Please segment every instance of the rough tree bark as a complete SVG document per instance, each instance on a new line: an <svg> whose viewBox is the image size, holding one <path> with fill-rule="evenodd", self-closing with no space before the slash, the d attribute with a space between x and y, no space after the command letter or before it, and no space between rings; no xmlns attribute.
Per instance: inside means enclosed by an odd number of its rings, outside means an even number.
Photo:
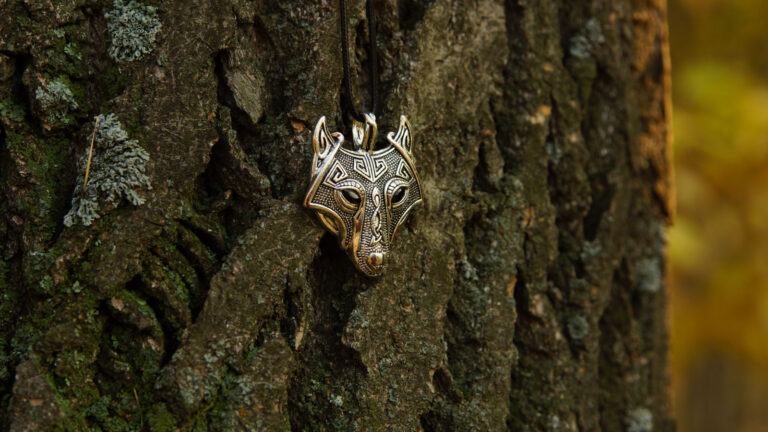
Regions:
<svg viewBox="0 0 768 432"><path fill-rule="evenodd" d="M333 0L155 0L144 4L118 0L0 0L1 243L0 280L0 424L11 431L226 431L233 430L288 431L673 431L667 394L664 268L664 232L671 212L667 41L664 0L375 0L383 103L378 120L383 131L395 129L399 114L407 114L414 128L416 156L427 200L394 241L392 262L381 279L362 277L301 202L309 181L311 127L324 114L335 130L348 131L340 105L341 76L338 7ZM363 0L349 4L356 93L365 100L367 53ZM96 133L96 155L90 192L80 192L84 163L98 115L114 115L120 125ZM74 196L100 206L95 212L70 213ZM105 199L106 191L121 190L116 199Z"/></svg>

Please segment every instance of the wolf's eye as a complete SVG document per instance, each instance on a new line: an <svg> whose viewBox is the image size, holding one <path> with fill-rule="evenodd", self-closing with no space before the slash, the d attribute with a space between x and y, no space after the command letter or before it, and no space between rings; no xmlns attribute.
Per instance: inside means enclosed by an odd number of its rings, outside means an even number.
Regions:
<svg viewBox="0 0 768 432"><path fill-rule="evenodd" d="M351 203L356 205L359 206L361 199L358 193L355 191L351 189L345 189L341 191L341 192L344 198Z"/></svg>
<svg viewBox="0 0 768 432"><path fill-rule="evenodd" d="M397 207L403 204L408 194L408 190L407 186L401 186L396 189L392 195L391 201L393 207Z"/></svg>
<svg viewBox="0 0 768 432"><path fill-rule="evenodd" d="M362 197L359 191L353 188L348 187L341 189L335 189L334 194L336 201L344 211L351 213L355 213L360 206L362 202Z"/></svg>

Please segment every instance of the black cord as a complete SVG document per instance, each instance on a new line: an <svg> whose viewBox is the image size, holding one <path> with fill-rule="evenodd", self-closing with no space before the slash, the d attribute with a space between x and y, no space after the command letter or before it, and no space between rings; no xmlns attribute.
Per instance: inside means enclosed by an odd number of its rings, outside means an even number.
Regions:
<svg viewBox="0 0 768 432"><path fill-rule="evenodd" d="M351 87L351 73L349 55L348 26L348 21L346 7L346 0L339 0L340 6L340 15L341 31L344 90L345 95L344 100L348 110L354 119L364 123L365 120L361 112L355 108ZM366 14L368 23L368 27L370 50L369 54L370 72L370 86L371 106L370 113L375 114L378 102L378 93L377 89L378 85L377 66L376 43L376 29L374 13L373 0L366 0Z"/></svg>

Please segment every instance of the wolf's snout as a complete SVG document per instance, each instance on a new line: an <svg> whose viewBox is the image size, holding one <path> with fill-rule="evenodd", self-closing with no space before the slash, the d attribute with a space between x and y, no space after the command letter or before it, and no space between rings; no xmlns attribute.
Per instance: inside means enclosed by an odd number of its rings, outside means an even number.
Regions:
<svg viewBox="0 0 768 432"><path fill-rule="evenodd" d="M383 263L384 259L384 254L380 252L374 252L369 254L367 259L368 263L369 264L374 267L379 267L384 264Z"/></svg>

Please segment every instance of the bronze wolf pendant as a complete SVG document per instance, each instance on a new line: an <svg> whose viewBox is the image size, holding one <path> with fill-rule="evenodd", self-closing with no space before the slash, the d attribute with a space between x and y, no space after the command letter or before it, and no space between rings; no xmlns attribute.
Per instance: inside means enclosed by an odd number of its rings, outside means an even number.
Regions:
<svg viewBox="0 0 768 432"><path fill-rule="evenodd" d="M391 132L387 136L388 145L381 149L373 150L377 131L375 120L372 114L366 114L366 124L356 122L353 127L354 149L343 147L344 137L338 132L331 134L328 130L325 117L320 118L315 128L312 142L314 153L311 177L311 185L304 201L305 206L315 211L323 225L338 237L340 245L354 262L357 268L368 276L380 276L384 268L394 236L411 211L422 202L422 187L414 164L411 128L405 116L401 116L399 129L396 134Z"/></svg>

